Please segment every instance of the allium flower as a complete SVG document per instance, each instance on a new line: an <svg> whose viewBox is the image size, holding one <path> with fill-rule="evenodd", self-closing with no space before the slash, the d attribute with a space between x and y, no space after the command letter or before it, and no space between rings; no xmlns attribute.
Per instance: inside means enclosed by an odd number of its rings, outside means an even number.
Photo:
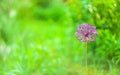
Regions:
<svg viewBox="0 0 120 75"><path fill-rule="evenodd" d="M95 41L96 37L98 34L96 30L96 27L94 26L92 26L88 24L81 24L78 28L78 29L76 33L76 37L79 41L84 42L85 42L92 41L90 42Z"/></svg>

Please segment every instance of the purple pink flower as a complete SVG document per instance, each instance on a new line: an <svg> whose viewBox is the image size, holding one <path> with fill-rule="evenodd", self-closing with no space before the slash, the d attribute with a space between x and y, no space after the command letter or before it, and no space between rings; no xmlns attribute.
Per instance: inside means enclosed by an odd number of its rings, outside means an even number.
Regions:
<svg viewBox="0 0 120 75"><path fill-rule="evenodd" d="M88 42L91 41L89 42L95 41L96 37L98 34L96 30L96 27L94 26L92 26L88 24L81 24L78 28L77 32L76 33L76 37L79 41L84 42Z"/></svg>

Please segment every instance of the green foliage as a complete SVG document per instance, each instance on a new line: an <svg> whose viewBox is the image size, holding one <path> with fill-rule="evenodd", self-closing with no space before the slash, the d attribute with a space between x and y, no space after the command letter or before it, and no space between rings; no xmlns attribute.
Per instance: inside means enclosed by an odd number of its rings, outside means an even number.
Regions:
<svg viewBox="0 0 120 75"><path fill-rule="evenodd" d="M97 28L101 29L105 28L103 29L108 29L112 32L110 33L116 34L120 36L118 32L119 32L119 28L120 28L118 19L119 20L120 18L116 16L119 16L119 6L118 8L120 1L111 0L109 1L87 1L83 0L85 1L74 0L76 1L70 0L71 2L68 1L68 5L70 5L70 9L73 13L71 14L74 21L74 22L78 22L81 23L86 22L97 26ZM76 16L77 15L79 16Z"/></svg>
<svg viewBox="0 0 120 75"><path fill-rule="evenodd" d="M99 36L98 37L97 42L91 45L91 56L89 57L95 57L92 55L97 55L95 56L100 57L99 60L96 58L93 59L99 62L99 63L103 62L104 63L108 61L108 60L110 61L114 60L119 66L120 62L118 64L119 58L119 49L120 51L119 44L119 36L120 38L119 30L120 28L119 23L120 21L118 21L120 18L119 16L118 18L119 12L120 12L118 7L120 2L120 1L116 1L112 0L108 1L90 1L92 0L87 1L83 0L85 1L74 0L76 1L71 0L66 3L69 5L70 5L71 17L72 17L74 22L78 24L78 23L82 23L86 22L90 24L92 24L96 26L99 32Z"/></svg>
<svg viewBox="0 0 120 75"><path fill-rule="evenodd" d="M84 75L85 66L84 61L84 56L85 58L84 51L84 43L80 43L75 37L75 33L79 24L83 23L87 23L97 26L98 36L95 42L89 43L88 53L89 73L91 75L118 75L120 74L119 70L120 70L119 66L120 64L120 36L119 31L120 27L119 24L120 14L119 16L120 10L119 11L120 7L119 8L120 1L118 0L111 0L107 1L99 0L20 0L22 1L16 0L11 0L9 1L5 0L1 0L0 5L0 17L1 15L0 22L0 75L56 75Z"/></svg>

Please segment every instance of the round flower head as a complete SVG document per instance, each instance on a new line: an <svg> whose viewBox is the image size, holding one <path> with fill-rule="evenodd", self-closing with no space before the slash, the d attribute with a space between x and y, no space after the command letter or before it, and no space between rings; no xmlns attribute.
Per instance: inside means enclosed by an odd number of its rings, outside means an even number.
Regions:
<svg viewBox="0 0 120 75"><path fill-rule="evenodd" d="M94 26L92 26L88 24L81 24L78 28L77 32L76 33L76 37L79 41L84 42L86 42L91 41L89 42L95 41L96 37L98 34L96 30L96 27Z"/></svg>

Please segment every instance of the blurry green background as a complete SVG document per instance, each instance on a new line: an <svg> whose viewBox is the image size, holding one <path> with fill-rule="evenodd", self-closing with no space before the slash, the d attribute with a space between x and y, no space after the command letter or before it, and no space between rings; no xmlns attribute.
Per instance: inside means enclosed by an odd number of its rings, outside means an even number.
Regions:
<svg viewBox="0 0 120 75"><path fill-rule="evenodd" d="M85 44L78 41L75 36L75 32L77 31L77 27L82 23L87 23L96 26L98 32L98 36L95 42L91 42L89 43L88 58L89 75L120 75L120 19L120 0L0 0L0 75L85 75Z"/></svg>

